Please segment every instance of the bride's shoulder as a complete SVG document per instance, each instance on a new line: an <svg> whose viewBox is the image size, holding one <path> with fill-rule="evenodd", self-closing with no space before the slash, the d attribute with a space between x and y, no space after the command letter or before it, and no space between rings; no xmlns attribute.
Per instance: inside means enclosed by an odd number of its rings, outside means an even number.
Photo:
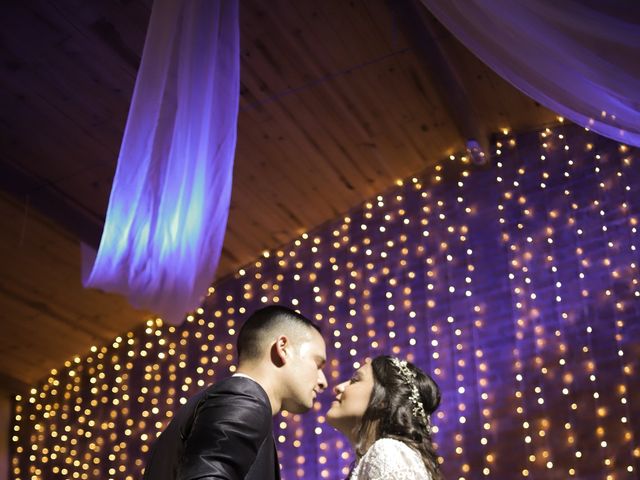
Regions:
<svg viewBox="0 0 640 480"><path fill-rule="evenodd" d="M430 478L419 453L402 441L390 438L382 438L374 442L364 455L351 478L370 480L371 479L393 479L402 480L425 479Z"/></svg>
<svg viewBox="0 0 640 480"><path fill-rule="evenodd" d="M408 455L419 459L420 457L419 453L402 441L392 438L380 438L374 442L366 453L366 454L377 455L384 455L391 454L395 456L401 453L403 456Z"/></svg>
<svg viewBox="0 0 640 480"><path fill-rule="evenodd" d="M414 451L405 442L398 440L394 438L385 437L379 439L374 442L370 448L385 449L393 448L408 449Z"/></svg>

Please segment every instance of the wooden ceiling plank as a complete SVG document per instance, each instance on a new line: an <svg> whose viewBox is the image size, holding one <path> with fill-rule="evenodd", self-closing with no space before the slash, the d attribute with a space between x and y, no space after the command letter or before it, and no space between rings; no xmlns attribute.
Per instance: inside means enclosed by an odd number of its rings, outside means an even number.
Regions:
<svg viewBox="0 0 640 480"><path fill-rule="evenodd" d="M370 154L377 149L378 143L383 142L393 134L397 127L379 128L384 134L372 134L360 126L364 123L377 124L386 121L380 120L384 115L376 115L377 118L363 116L354 119L354 113L344 106L351 102L349 93L341 93L343 84L348 80L336 79L330 86L326 85L298 94L294 100L306 107L295 105L288 109L289 121L293 121L291 112L297 112L297 124L315 126L313 140L306 140L322 146L325 154L317 161L325 163L341 180L341 186L354 191L353 185L363 180L370 184L366 194L373 195L380 185L371 174L377 171L386 185L396 179L395 169L389 168L389 160ZM350 207L363 199L362 195L356 198L352 197L346 205ZM359 145L370 146L363 152ZM287 104L293 103L294 99L288 98ZM363 153L367 154L366 161L362 159ZM354 162L355 157L359 159L358 163ZM377 159L378 163L373 168L372 161L374 165ZM301 111L307 115L301 117ZM366 166L366 170L361 169Z"/></svg>
<svg viewBox="0 0 640 480"><path fill-rule="evenodd" d="M141 1L111 2L94 2L83 0L56 0L55 7L65 19L87 38L100 40L121 59L136 71L138 68L144 44L151 11L148 5Z"/></svg>
<svg viewBox="0 0 640 480"><path fill-rule="evenodd" d="M242 262L239 266L252 260L266 249L270 249L282 242L280 241L274 244L273 236L282 232L295 231L300 227L292 226L289 228L283 228L282 224L283 222L276 213L276 209L272 207L265 213L255 213L250 216L242 216L241 221L236 223L231 215L225 238L225 248L234 254L234 256L242 260ZM257 204L260 200L245 199L246 202ZM241 208L246 211L246 206Z"/></svg>
<svg viewBox="0 0 640 480"><path fill-rule="evenodd" d="M76 302L68 301L68 296L63 295L56 298L52 296L50 292L43 292L42 290L26 289L24 284L20 285L13 281L7 281L3 279L0 283L0 294L5 296L4 302L14 301L19 302L27 308L24 315L28 314L28 318L35 319L35 314L38 314L37 323L49 324L58 331L66 330L74 334L83 335L87 338L101 338L104 342L121 331L118 325L105 325L98 321L96 315ZM22 322L23 318L16 318L15 322ZM25 326L31 322L27 321Z"/></svg>
<svg viewBox="0 0 640 480"><path fill-rule="evenodd" d="M99 111L106 111L106 118L126 116L126 109L132 92L136 74L136 68L122 66L122 59L118 57L97 38L82 34L61 15L56 4L43 0L33 0L29 2L16 2L24 7L11 13L13 21L2 23L7 35L5 43L6 52L14 58L12 73L28 72L34 79L41 77L43 89L37 91L47 92L47 82L65 99L72 101L79 98L90 98L91 102L85 102L84 107L88 109L99 107ZM32 35L35 30L39 35ZM129 88L123 89L123 84Z"/></svg>
<svg viewBox="0 0 640 480"><path fill-rule="evenodd" d="M113 145L119 144L126 119L128 107L128 98L111 99L107 98L103 103L98 100L104 96L105 89L98 86L89 78L82 79L82 74L74 74L83 70L74 62L70 60L68 70L40 65L23 65L2 77L3 88L25 103L35 105L57 113L59 123L58 128L79 131L93 143L110 154L111 159L107 164L114 164L119 149L113 149ZM68 81L69 72L73 72L74 81ZM85 101L88 97L92 101Z"/></svg>
<svg viewBox="0 0 640 480"><path fill-rule="evenodd" d="M398 164L403 165L406 160L399 158L397 148L405 143L398 139L403 122L399 121L394 121L392 112L397 111L399 102L395 99L395 108L378 102L376 110L362 114L357 114L350 106L354 104L375 104L375 99L371 98L361 99L362 93L345 91L351 79L337 79L330 88L326 87L326 95L316 98L317 105L311 108L315 110L334 106L340 109L330 121L325 123L326 127L332 130L332 136L340 139L351 166L356 167L353 173L357 177L362 177L362 171L357 165L361 163L370 172L368 180L370 196L381 188L380 183L387 185L398 177L396 168ZM354 75L353 83L360 84L359 79L369 76L369 72L359 72ZM353 117L354 113L360 116L352 121L345 121L345 118ZM408 168L413 172L425 164ZM407 116L411 116L404 106L401 111ZM407 84L398 86L400 91L407 88ZM359 159L365 155L366 163ZM363 91L372 91L373 89L364 88ZM386 150L391 155L383 155ZM340 96L332 100L332 97L338 95ZM362 149L361 145L369 148ZM361 126L366 123L366 128ZM358 162L353 161L358 157ZM377 173L377 177L371 173Z"/></svg>
<svg viewBox="0 0 640 480"><path fill-rule="evenodd" d="M380 103L375 99L371 101L366 102L366 101L354 102L352 103L356 103L364 105L376 105ZM361 88L358 90L366 92L371 90L373 89L367 88L370 86L368 85L361 85ZM387 129L383 127L380 131L386 131ZM384 98L384 94L378 97L380 98ZM348 102L340 102L344 104Z"/></svg>
<svg viewBox="0 0 640 480"><path fill-rule="evenodd" d="M3 103L15 111L12 120L12 126L4 132L0 138L2 149L1 156L7 161L20 164L23 170L37 173L44 178L53 180L75 174L80 170L86 169L97 162L107 162L109 158L102 153L95 154L91 152L103 152L102 148L81 134L76 135L73 142L65 142L61 140L72 137L72 131L66 123L66 116L53 108L39 96L33 95L28 98L13 97L4 99ZM0 76L0 89L9 89ZM87 158L92 159L88 165Z"/></svg>
<svg viewBox="0 0 640 480"><path fill-rule="evenodd" d="M248 80L255 82L251 85L254 92L258 96L267 97L301 86L318 76L312 72L308 72L304 66L303 59L297 50L292 50L295 46L295 41L285 34L277 20L283 9L287 10L290 6L275 3L266 4L260 0L248 0L242 2L240 15L242 59L241 72L244 82L244 73L247 65L255 67L260 66L259 71L264 73L265 78L270 77L268 82L256 77ZM271 14L275 11L276 15Z"/></svg>
<svg viewBox="0 0 640 480"><path fill-rule="evenodd" d="M103 224L100 219L83 210L79 204L75 203L64 197L60 190L50 187L34 177L21 171L16 167L0 159L0 188L14 196L19 202L23 202L24 208L34 208L75 235L85 243L97 249L102 235Z"/></svg>
<svg viewBox="0 0 640 480"><path fill-rule="evenodd" d="M7 228L0 238L0 250L6 259L4 263L2 281L25 296L36 302L44 298L60 311L69 311L68 315L79 328L90 328L91 334L107 338L134 324L141 322L144 313L131 309L122 297L82 288L80 276L81 261L79 243L66 232L58 231L48 222L34 212L27 214L15 203L3 196L0 200L0 214L7 222Z"/></svg>
<svg viewBox="0 0 640 480"><path fill-rule="evenodd" d="M271 203L286 205L292 201L309 201L314 209L306 209L298 214L301 221L297 228L309 228L310 218L315 217L316 213L327 214L334 212L328 205L332 193L318 187L327 181L326 177L318 174L316 167L300 160L307 152L295 149L288 134L276 125L274 127L260 126L241 128L243 140L239 142L239 148L237 156L237 199L243 198L244 192L255 190L258 185L274 185L273 193L266 199ZM256 151L262 160L255 157ZM305 179L304 183L299 179Z"/></svg>
<svg viewBox="0 0 640 480"><path fill-rule="evenodd" d="M340 0L333 0L322 2L308 3L298 2L298 8L304 11L308 11L310 7L317 8L321 12L325 23L330 26L330 30L324 27L323 22L318 22L315 29L324 41L332 46L333 50L339 52L347 50L357 57L360 57L362 62L366 62L378 57L405 49L408 45L407 41L399 33L390 14L385 5L385 0L370 0L347 2ZM319 44L319 48L324 48L323 44Z"/></svg>
<svg viewBox="0 0 640 480"><path fill-rule="evenodd" d="M69 5L70 0L63 0L64 3L45 0L29 0L24 3L26 9L30 11L33 20L45 22L50 29L38 29L44 32L59 32L63 35L57 38L55 43L40 43L42 47L55 45L65 52L74 54L78 62L88 68L88 74L96 73L102 70L110 71L111 75L97 78L97 80L107 83L115 82L123 75L127 76L134 81L140 62L133 61L105 41L92 26L96 21L112 21L115 11L127 8L123 6L117 7L100 2L82 2L74 7ZM127 39L134 44L124 46L131 50L130 55L140 59L143 44L142 39L143 31L136 32L137 28L143 29L146 33L146 27L141 26L130 28L122 27L123 31L127 30L132 33L127 35ZM88 12L90 20L86 21ZM134 20L132 15L129 20Z"/></svg>
<svg viewBox="0 0 640 480"><path fill-rule="evenodd" d="M32 97L23 101L16 99L16 108L17 112L12 121L13 125L0 137L2 147L1 158L12 164L19 164L22 171L39 178L41 183L55 185L70 202L83 204L89 213L99 218L104 214L108 200L108 194L105 188L101 189L94 187L110 183L112 174L115 169L115 162L103 148L79 132L74 136L66 122L66 117L53 109L39 97ZM71 182L80 178L85 180L93 194L81 198L78 193L66 187L64 182ZM75 141L60 141L71 138Z"/></svg>
<svg viewBox="0 0 640 480"><path fill-rule="evenodd" d="M316 89L311 91L311 93L307 92L303 92L297 95L296 97L299 101L299 97L307 97L310 95L321 97L316 100L320 104L324 103L328 104L331 102L326 102L326 98L322 98L322 95L316 95ZM340 207L339 212L343 212L347 210L354 205L352 203L343 203ZM346 124L344 122L340 122L341 119L337 118L332 118L330 123L334 123L339 124L343 126ZM333 217L325 217L320 221L316 222L316 224L321 223ZM306 109L311 110L315 112L318 117L318 109L314 107ZM370 194L371 196L379 190L373 189ZM268 125L278 125L282 122L275 122ZM246 138L244 137L248 134L242 135L243 130L241 127L241 138ZM239 178L244 178L244 175L236 175L236 178L241 177ZM410 169L409 172L412 173L418 169ZM286 172L287 167L286 165L282 165ZM248 128L247 127L246 131L250 131L254 129ZM326 145L328 143L325 141L323 141L323 145ZM358 198L359 202L365 198ZM275 171L280 171L276 166ZM235 192L240 191L236 187ZM288 99L286 101L292 101L294 100ZM278 190L280 189L280 185L278 185ZM393 179L397 178L397 176L394 176ZM275 167L273 164L269 166ZM265 176L268 172L264 172ZM311 177L315 179L315 175ZM297 107L296 110L300 110ZM334 215L338 212L334 212ZM249 208L247 210L251 211ZM262 176L263 174L261 174L261 178ZM300 119L297 120L300 121ZM254 171L255 174L255 168ZM242 126L242 121L241 124ZM240 163L242 162L237 162ZM232 223L233 225L233 220Z"/></svg>
<svg viewBox="0 0 640 480"><path fill-rule="evenodd" d="M475 106L471 100L464 80L456 70L455 64L447 58L440 43L439 38L447 32L433 17L422 4L415 1L392 2L389 4L411 42L424 64L424 68L429 73L436 89L442 98L450 99L447 105L453 122L466 142L475 141L479 146L480 150L477 154L477 161L486 162L489 156L489 139L488 134L478 120Z"/></svg>
<svg viewBox="0 0 640 480"><path fill-rule="evenodd" d="M9 393L10 395L23 394L28 392L33 383L29 381L13 375L7 374L3 372L17 372L25 369L19 365L16 367L0 367L0 392Z"/></svg>
<svg viewBox="0 0 640 480"><path fill-rule="evenodd" d="M72 325L63 313L56 311L40 299L40 301L26 301L12 289L7 289L3 282L0 286L0 298L10 314L2 314L3 320L3 328L14 342L21 347L14 351L30 352L37 356L50 356L60 351L73 350L73 345L87 345L104 342L108 339L102 339Z"/></svg>
<svg viewBox="0 0 640 480"><path fill-rule="evenodd" d="M339 174L326 163L327 155L323 146L319 144L316 133L310 129L309 124L313 125L313 116L311 112L306 111L295 116L292 113L289 106L285 106L283 101L272 105L274 113L274 121L286 134L282 135L290 144L293 152L301 152L293 155L299 159L304 157L304 165L307 170L302 178L308 181L310 177L324 179L329 186L338 183L345 184L344 179L341 180ZM333 191L335 198L344 198L345 194L352 195L341 188ZM287 105L298 101L296 97L288 97ZM272 127L268 124L263 127L270 132ZM349 203L353 203L354 198L351 196Z"/></svg>

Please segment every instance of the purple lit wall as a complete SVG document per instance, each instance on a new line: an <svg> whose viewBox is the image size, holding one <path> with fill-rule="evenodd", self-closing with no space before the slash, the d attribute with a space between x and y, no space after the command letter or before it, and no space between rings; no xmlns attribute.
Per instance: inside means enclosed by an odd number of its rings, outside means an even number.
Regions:
<svg viewBox="0 0 640 480"><path fill-rule="evenodd" d="M432 374L443 390L443 403L435 418L437 443L447 478L637 479L640 454L640 276L639 272L640 152L571 125L560 126L516 137L501 133L491 166L477 167L458 157L446 160L422 175L411 178L334 221L269 254L217 284L202 307L177 328L156 320L68 363L15 403L12 446L14 478L139 478L149 446L182 401L207 384L234 370L236 330L248 313L269 301L295 306L321 324L329 345L328 379L333 383L349 377L354 367L366 357L388 352L408 358ZM353 459L343 438L324 422L331 395L322 395L314 411L304 416L283 414L274 420L284 479L343 478Z"/></svg>

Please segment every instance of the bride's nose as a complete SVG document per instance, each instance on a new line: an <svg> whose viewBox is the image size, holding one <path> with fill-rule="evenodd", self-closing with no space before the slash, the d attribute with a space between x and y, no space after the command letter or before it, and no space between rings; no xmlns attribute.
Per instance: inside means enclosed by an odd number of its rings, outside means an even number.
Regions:
<svg viewBox="0 0 640 480"><path fill-rule="evenodd" d="M343 383L336 385L333 390L336 395L343 393L345 384L343 381Z"/></svg>

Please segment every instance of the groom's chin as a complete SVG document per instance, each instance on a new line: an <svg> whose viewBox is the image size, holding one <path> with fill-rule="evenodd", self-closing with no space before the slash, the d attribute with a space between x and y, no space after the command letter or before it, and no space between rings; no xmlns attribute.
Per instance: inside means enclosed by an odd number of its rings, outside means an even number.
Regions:
<svg viewBox="0 0 640 480"><path fill-rule="evenodd" d="M291 413L296 414L302 414L306 413L311 409L313 405L313 400L309 405L301 403L298 403L290 405L283 405L283 409Z"/></svg>

